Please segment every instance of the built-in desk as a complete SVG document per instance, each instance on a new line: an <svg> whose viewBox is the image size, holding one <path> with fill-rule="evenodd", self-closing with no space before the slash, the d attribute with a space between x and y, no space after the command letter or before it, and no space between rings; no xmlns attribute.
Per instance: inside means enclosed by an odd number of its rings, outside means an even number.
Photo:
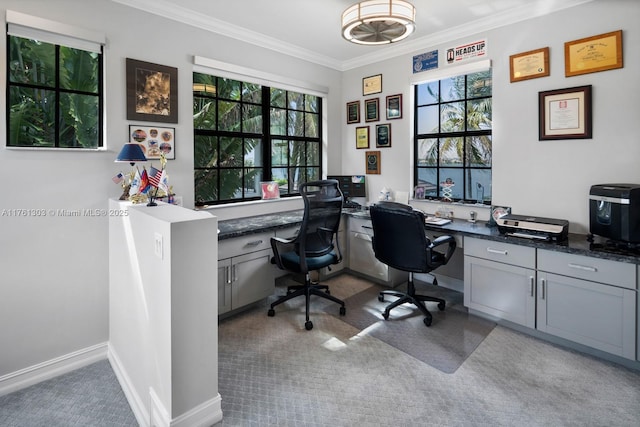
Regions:
<svg viewBox="0 0 640 427"><path fill-rule="evenodd" d="M426 225L425 229L434 235L451 234L455 236L460 248L459 254L464 260L453 265L464 282L465 304L472 313L488 317L531 334L601 356L614 355L622 360L632 361L631 368L640 369L640 340L637 335L640 330L638 285L640 266L640 254L607 248L599 241L590 243L585 235L569 233L567 241L559 243L540 241L502 235L496 227L487 227L484 221L472 222L454 218L451 223L442 226ZM274 234L295 229L302 221L303 210L219 222L219 239L223 241L265 232ZM345 218L361 220L370 218L368 210L344 209ZM348 252L348 247L341 250Z"/></svg>

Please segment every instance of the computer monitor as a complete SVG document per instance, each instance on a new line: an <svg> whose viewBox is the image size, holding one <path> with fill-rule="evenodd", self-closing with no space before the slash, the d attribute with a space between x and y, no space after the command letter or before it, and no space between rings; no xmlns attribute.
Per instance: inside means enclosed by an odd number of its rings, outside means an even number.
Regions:
<svg viewBox="0 0 640 427"><path fill-rule="evenodd" d="M365 175L332 175L327 177L327 179L334 179L338 181L345 200L355 197L367 197L365 182Z"/></svg>

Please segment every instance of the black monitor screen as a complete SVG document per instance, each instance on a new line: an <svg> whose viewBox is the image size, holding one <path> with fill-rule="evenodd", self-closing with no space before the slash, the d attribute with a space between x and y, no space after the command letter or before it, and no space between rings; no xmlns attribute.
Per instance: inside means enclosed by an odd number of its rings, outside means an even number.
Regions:
<svg viewBox="0 0 640 427"><path fill-rule="evenodd" d="M365 175L333 175L331 176L327 176L328 179L334 179L338 181L345 200L355 197L367 197L366 189L365 184Z"/></svg>

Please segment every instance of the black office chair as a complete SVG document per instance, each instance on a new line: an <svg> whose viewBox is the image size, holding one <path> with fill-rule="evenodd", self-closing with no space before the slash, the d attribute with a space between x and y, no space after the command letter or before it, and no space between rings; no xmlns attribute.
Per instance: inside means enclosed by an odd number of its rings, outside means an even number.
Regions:
<svg viewBox="0 0 640 427"><path fill-rule="evenodd" d="M310 331L313 327L313 323L309 319L309 307L311 295L316 295L340 304L340 315L346 315L345 302L331 295L328 286L319 284L311 281L310 272L342 262L342 257L338 242L337 236L341 215L343 196L339 188L338 180L324 180L305 183L300 186L300 192L304 201L304 213L301 227L296 237L286 239L275 237L270 240L274 256L271 260L281 269L305 275L305 285L294 285L288 287L287 294L271 304L267 315L271 317L275 315L274 307L291 299L303 295L306 299L306 317L305 328Z"/></svg>
<svg viewBox="0 0 640 427"><path fill-rule="evenodd" d="M383 303L385 295L391 295L400 298L387 306L383 314L384 319L388 321L390 310L404 303L411 303L418 307L425 316L424 322L426 326L430 326L432 322L432 314L426 309L425 301L433 301L438 303L438 307L441 311L445 309L445 303L443 299L427 296L417 295L413 281L413 273L429 273L448 262L455 250L457 244L452 236L441 236L432 241L425 236L425 218L423 213L417 210L413 210L411 206L393 202L383 202L371 207L370 211L374 235L372 240L374 252L377 259L389 266L409 273L406 293L394 290L384 290L380 292L378 299ZM442 253L434 249L447 244L446 252ZM438 284L434 276L434 285Z"/></svg>

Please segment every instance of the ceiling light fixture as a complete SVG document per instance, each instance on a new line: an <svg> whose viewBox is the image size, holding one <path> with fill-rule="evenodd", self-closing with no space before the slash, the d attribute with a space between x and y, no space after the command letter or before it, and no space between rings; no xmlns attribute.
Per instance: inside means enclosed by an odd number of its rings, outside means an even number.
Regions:
<svg viewBox="0 0 640 427"><path fill-rule="evenodd" d="M345 10L342 15L342 36L347 40L354 43L366 45L378 45L391 43L406 39L415 29L415 8L411 3L401 0L367 0L356 4Z"/></svg>

